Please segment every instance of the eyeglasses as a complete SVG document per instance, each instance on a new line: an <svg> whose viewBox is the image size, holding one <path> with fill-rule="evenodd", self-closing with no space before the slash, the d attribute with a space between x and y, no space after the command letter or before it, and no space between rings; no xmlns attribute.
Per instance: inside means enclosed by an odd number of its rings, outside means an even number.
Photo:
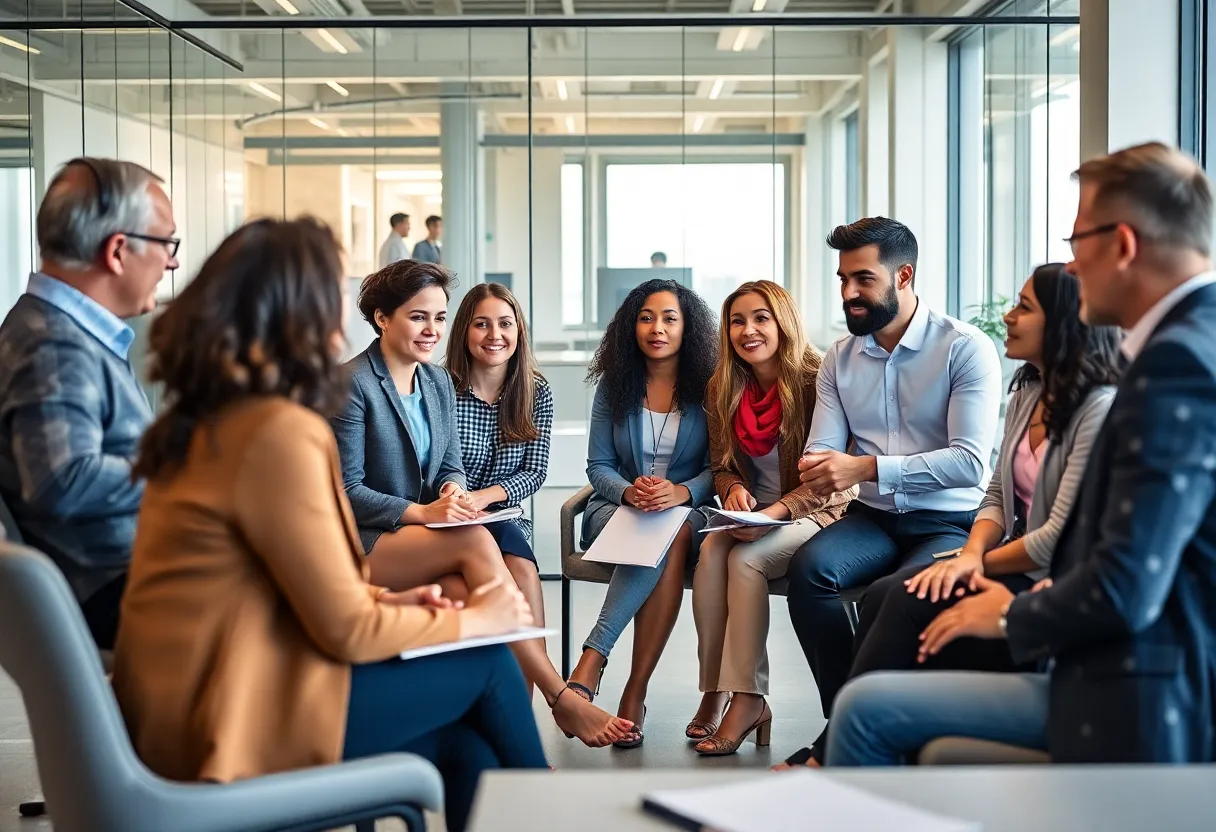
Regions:
<svg viewBox="0 0 1216 832"><path fill-rule="evenodd" d="M1103 225L1084 231L1075 233L1068 238L1064 238L1064 242L1068 243L1075 256L1078 241L1088 238L1109 233L1117 229L1122 223L1115 222Z"/></svg>
<svg viewBox="0 0 1216 832"><path fill-rule="evenodd" d="M123 232L125 236L150 242L154 242L162 244L167 248L170 259L175 258L181 243L180 238L172 238L147 235L127 232Z"/></svg>

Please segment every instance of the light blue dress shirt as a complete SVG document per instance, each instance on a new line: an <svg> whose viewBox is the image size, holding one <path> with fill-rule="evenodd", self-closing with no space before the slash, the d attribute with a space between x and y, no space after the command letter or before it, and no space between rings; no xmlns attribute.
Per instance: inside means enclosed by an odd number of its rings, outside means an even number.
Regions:
<svg viewBox="0 0 1216 832"><path fill-rule="evenodd" d="M918 510L954 512L975 510L982 500L991 476L990 464L1003 392L1000 360L992 340L976 328L931 310L921 301L895 352L889 353L871 336L846 336L835 343L825 356L817 378L817 402L806 451L836 450L877 458L878 482L861 483L859 499L872 508L899 513Z"/></svg>
<svg viewBox="0 0 1216 832"><path fill-rule="evenodd" d="M71 317L110 351L125 361L135 337L134 330L120 318L94 300L68 284L38 271L30 276L27 287L28 293L54 306Z"/></svg>
<svg viewBox="0 0 1216 832"><path fill-rule="evenodd" d="M405 412L408 428L420 466L423 471L427 470L430 458L431 442L431 436L424 402L419 382L415 378L414 391L410 394L399 394Z"/></svg>

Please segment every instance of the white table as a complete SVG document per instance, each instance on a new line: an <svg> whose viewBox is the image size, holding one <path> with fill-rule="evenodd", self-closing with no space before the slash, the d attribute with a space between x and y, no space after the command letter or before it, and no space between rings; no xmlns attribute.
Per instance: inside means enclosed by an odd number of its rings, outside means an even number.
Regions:
<svg viewBox="0 0 1216 832"><path fill-rule="evenodd" d="M1106 767L1022 766L1001 768L958 767L842 770L822 774L885 796L959 818L982 821L984 832L1205 832L1216 830L1216 766L1112 766ZM585 770L565 772L494 772L483 777L470 826L471 832L533 832L544 829L565 832L606 832L620 830L672 831L675 827L646 815L640 809L641 796L655 790L728 784L754 777L781 776L760 772L663 770L625 771ZM815 807L806 807L807 831L837 832L815 826ZM840 832L878 832L850 828Z"/></svg>

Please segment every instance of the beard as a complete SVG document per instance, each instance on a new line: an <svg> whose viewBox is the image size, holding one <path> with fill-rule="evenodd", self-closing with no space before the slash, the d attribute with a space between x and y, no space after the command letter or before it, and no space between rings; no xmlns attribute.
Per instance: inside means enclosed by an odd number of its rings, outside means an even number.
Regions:
<svg viewBox="0 0 1216 832"><path fill-rule="evenodd" d="M899 312L899 298L893 282L882 299L876 303L860 298L844 303L846 326L851 334L857 336L866 336L883 329L896 319ZM850 309L865 309L865 314L860 317L848 314Z"/></svg>

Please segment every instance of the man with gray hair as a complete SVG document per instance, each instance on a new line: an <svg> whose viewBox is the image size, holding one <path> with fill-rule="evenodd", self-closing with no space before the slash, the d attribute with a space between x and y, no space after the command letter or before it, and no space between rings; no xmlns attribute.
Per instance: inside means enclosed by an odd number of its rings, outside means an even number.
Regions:
<svg viewBox="0 0 1216 832"><path fill-rule="evenodd" d="M155 174L131 162L80 157L67 163L50 183L36 218L41 267L0 326L0 493L26 543L48 554L66 574L99 649L112 648L143 486L132 478L132 465L143 432L153 416L127 358L135 332L122 320L153 311L157 286L167 270L178 268L173 209Z"/></svg>

